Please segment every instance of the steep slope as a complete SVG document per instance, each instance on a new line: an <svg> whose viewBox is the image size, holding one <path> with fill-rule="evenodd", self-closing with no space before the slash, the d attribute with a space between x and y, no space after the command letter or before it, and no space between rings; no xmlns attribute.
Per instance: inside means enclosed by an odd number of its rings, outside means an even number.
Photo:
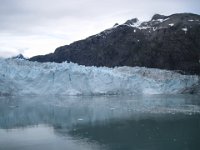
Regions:
<svg viewBox="0 0 200 150"><path fill-rule="evenodd" d="M181 14L174 14L169 16L165 16L157 14L153 16L151 20L147 22L141 22L136 18L129 20L123 24L119 25L117 24L113 27L98 34L62 47L57 48L54 53L49 54L42 56L36 56L30 59L31 61L48 62L57 62L70 61L81 65L92 66L105 66L109 67L120 66L141 66L153 68L158 68L172 70L180 70L185 73L192 74L200 74L200 16L194 14L185 13Z"/></svg>
<svg viewBox="0 0 200 150"><path fill-rule="evenodd" d="M157 69L149 69L142 67L117 67L113 68L101 67L90 67L80 66L76 64L70 63L44 63L32 62L24 60L18 59L8 59L6 60L0 59L0 95L9 95L28 94L49 95L53 94L66 95L96 95L103 94L107 95L112 94L122 95L133 94L166 94L189 93L199 93L199 77L194 75L182 75L176 72Z"/></svg>

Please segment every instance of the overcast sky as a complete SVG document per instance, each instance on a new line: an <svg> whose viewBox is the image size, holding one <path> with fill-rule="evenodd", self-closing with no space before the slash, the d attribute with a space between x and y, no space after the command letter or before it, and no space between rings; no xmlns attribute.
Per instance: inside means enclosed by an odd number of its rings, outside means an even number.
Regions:
<svg viewBox="0 0 200 150"><path fill-rule="evenodd" d="M148 20L156 13L167 15L175 13L190 12L200 14L200 0L0 0L0 57L9 57L21 53L27 57L29 57L40 54L44 54L52 52L58 47L64 45L69 44L74 41L76 41L97 33L107 28L111 27L116 23L124 23L126 20L137 17L138 19L143 21Z"/></svg>

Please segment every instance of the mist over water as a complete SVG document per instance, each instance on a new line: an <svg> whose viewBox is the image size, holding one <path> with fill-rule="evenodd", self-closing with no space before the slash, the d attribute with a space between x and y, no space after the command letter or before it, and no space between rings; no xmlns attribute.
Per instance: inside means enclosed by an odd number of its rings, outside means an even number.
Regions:
<svg viewBox="0 0 200 150"><path fill-rule="evenodd" d="M6 97L0 97L0 149L5 150L16 149L14 150L51 149L65 149L74 150L78 149L87 150L99 150L97 149L120 150L145 149L149 150L162 149L183 149L187 150L200 149L199 138L200 140L200 103L198 95L148 95L146 96L139 95L135 96L73 96L65 97L55 96L47 97L49 96L37 97L32 96Z"/></svg>

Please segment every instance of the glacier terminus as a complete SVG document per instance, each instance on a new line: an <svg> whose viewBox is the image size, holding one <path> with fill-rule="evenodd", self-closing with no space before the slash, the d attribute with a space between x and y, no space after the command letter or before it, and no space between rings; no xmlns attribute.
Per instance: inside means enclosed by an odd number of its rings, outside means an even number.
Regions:
<svg viewBox="0 0 200 150"><path fill-rule="evenodd" d="M59 95L122 95L126 94L130 95L139 94L169 94L192 93L199 93L199 76L195 75L184 75L174 71L170 71L158 69L141 67L116 67L112 68L102 67L93 67L95 66L88 67L79 65L74 63L70 63L64 62L59 64L50 62L46 63L32 62L26 60L18 59L0 59L0 95L20 95L25 94L50 95L48 94Z"/></svg>

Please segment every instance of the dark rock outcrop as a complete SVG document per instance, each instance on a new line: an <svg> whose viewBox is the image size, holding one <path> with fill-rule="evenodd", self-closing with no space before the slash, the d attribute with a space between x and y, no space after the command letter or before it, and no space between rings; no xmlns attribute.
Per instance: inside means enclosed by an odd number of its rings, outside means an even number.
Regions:
<svg viewBox="0 0 200 150"><path fill-rule="evenodd" d="M41 56L37 56L30 58L31 61L48 62L56 62L60 63L64 61L70 61L81 65L92 66L105 66L109 67L120 66L143 66L153 68L158 68L172 70L179 70L184 73L191 74L200 74L200 16L195 14L185 13L180 14L175 14L168 16L159 15L159 14L154 15L150 21L139 23L138 19L129 20L125 23L120 25L116 25L113 27L98 34L62 47L57 48L54 53Z"/></svg>
<svg viewBox="0 0 200 150"><path fill-rule="evenodd" d="M26 58L21 54L18 55L11 58L12 59L22 59L26 60Z"/></svg>

